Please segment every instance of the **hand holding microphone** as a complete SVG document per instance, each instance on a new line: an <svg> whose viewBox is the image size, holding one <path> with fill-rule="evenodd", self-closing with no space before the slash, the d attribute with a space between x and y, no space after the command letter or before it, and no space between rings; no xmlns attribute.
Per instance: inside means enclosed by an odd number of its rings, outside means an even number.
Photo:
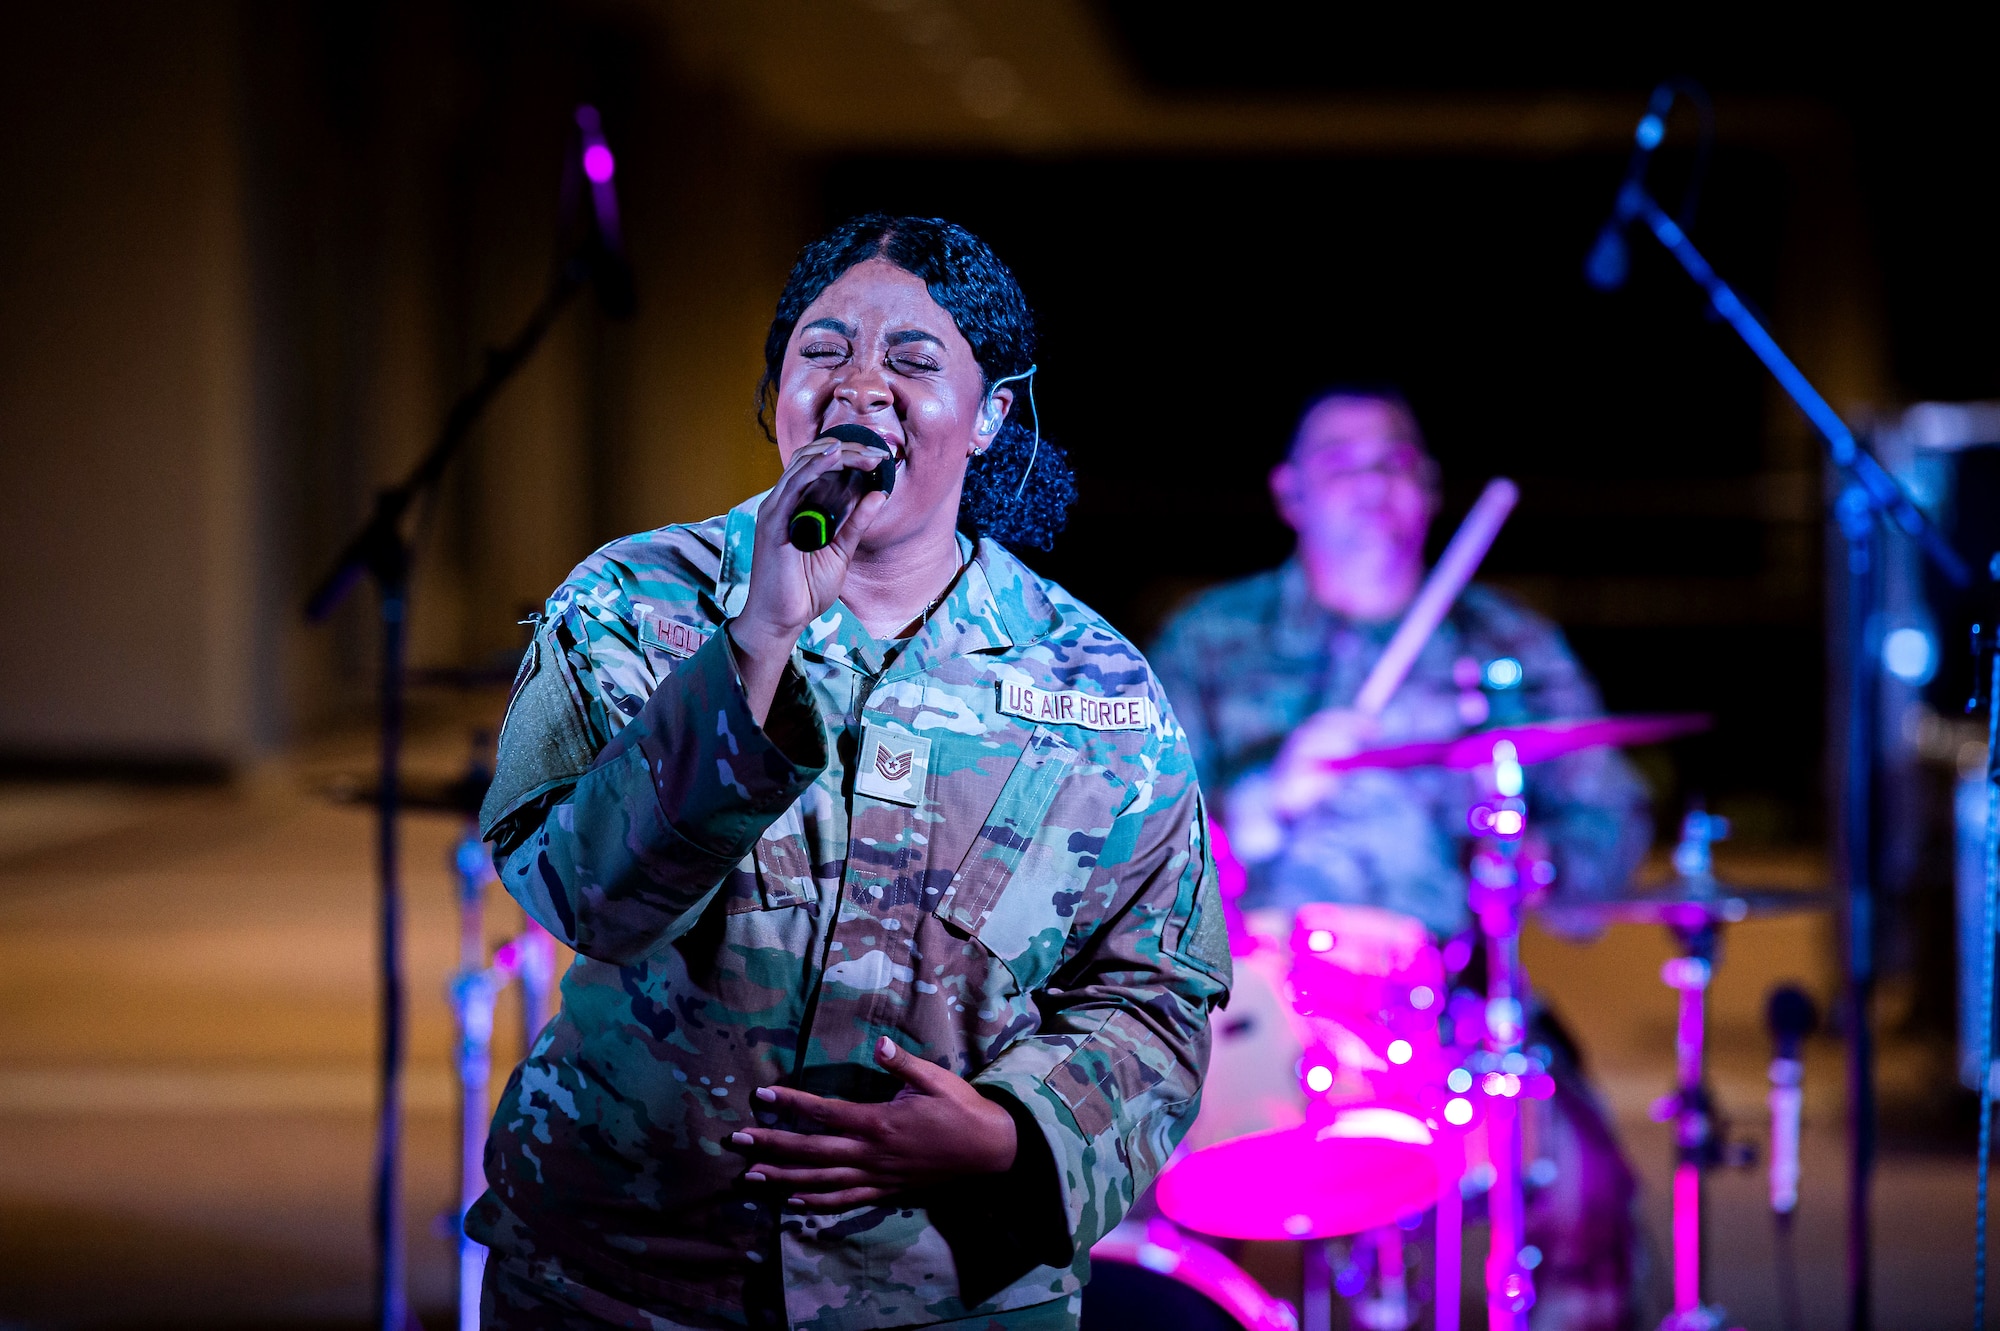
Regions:
<svg viewBox="0 0 2000 1331"><path fill-rule="evenodd" d="M792 649L805 626L828 609L840 595L853 555L887 500L897 463L889 446L876 432L853 423L833 426L797 452L758 512L748 598L727 628L753 715L761 725L766 719Z"/></svg>
<svg viewBox="0 0 2000 1331"><path fill-rule="evenodd" d="M865 494L878 490L886 495L893 492L896 476L896 462L887 443L875 432L857 424L845 423L830 427L821 437L881 451L881 461L868 471L848 466L829 471L807 486L792 513L787 530L789 543L801 551L816 551L831 543L843 520Z"/></svg>

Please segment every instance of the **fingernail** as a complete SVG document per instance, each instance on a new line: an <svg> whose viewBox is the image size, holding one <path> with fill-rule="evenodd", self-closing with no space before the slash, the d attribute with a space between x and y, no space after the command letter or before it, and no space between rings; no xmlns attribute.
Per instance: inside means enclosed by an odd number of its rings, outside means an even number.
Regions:
<svg viewBox="0 0 2000 1331"><path fill-rule="evenodd" d="M898 1053L896 1044L886 1035L878 1039L878 1056L885 1061L892 1060Z"/></svg>
<svg viewBox="0 0 2000 1331"><path fill-rule="evenodd" d="M754 1093L757 1099L767 1102L774 1102L778 1099L775 1089L768 1087L759 1087Z"/></svg>
<svg viewBox="0 0 2000 1331"><path fill-rule="evenodd" d="M747 1132L739 1131L732 1134L730 1140L736 1144L751 1146L755 1146L755 1141L752 1135Z"/></svg>
<svg viewBox="0 0 2000 1331"><path fill-rule="evenodd" d="M787 1204L794 1206L804 1206L803 1198L798 1196L792 1196L787 1198Z"/></svg>
<svg viewBox="0 0 2000 1331"><path fill-rule="evenodd" d="M749 1171L743 1176L747 1180L760 1183L768 1181L766 1175L759 1171Z"/></svg>

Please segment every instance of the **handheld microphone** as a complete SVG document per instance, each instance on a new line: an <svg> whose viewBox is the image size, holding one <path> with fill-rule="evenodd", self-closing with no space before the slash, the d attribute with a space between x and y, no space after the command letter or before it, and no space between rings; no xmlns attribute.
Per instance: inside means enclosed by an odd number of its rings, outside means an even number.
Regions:
<svg viewBox="0 0 2000 1331"><path fill-rule="evenodd" d="M825 430L818 438L832 438L882 450L886 458L869 471L844 466L820 477L807 486L788 524L788 541L796 548L809 553L830 544L843 520L865 494L878 490L886 494L893 492L897 465L886 441L875 432L855 423L843 423Z"/></svg>
<svg viewBox="0 0 2000 1331"><path fill-rule="evenodd" d="M616 160L604 138L599 110L587 103L577 106L574 119L579 132L580 163L591 201L594 234L589 255L591 273L601 309L608 318L621 319L631 316L636 308L636 289L633 274L624 249L615 184Z"/></svg>
<svg viewBox="0 0 2000 1331"><path fill-rule="evenodd" d="M1774 1040L1775 1056L1769 1068L1771 1124L1770 1135L1770 1206L1776 1215L1789 1217L1797 1206L1800 1175L1799 1159L1803 1069L1802 1042L1817 1024L1817 1011L1811 998L1795 985L1783 985L1772 992L1767 1003L1767 1025Z"/></svg>

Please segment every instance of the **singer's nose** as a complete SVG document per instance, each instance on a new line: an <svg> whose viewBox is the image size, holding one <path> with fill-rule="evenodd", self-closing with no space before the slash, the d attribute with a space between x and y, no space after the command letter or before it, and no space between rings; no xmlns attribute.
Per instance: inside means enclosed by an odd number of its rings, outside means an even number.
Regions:
<svg viewBox="0 0 2000 1331"><path fill-rule="evenodd" d="M866 415L890 405L893 400L882 367L874 364L855 365L834 388L834 396L837 403L847 406L858 415Z"/></svg>

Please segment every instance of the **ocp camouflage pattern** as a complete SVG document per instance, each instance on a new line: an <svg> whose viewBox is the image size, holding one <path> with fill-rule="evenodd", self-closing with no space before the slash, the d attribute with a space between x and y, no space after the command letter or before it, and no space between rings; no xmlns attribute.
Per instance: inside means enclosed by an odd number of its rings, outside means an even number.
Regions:
<svg viewBox="0 0 2000 1331"><path fill-rule="evenodd" d="M502 1253L553 1254L634 1305L688 1325L786 1324L823 1331L919 1325L1070 1299L1086 1275L1089 1249L1153 1179L1193 1117L1208 1050L1207 1011L1227 995L1228 952L1192 755L1144 657L1091 611L990 541L960 542L968 566L921 632L892 654L838 604L804 631L765 726L753 722L722 626L745 602L758 497L717 519L626 538L595 553L552 597L516 684L484 824L509 893L580 956L562 980L562 1009L503 1092L487 1150L488 1190L468 1228ZM774 1119L752 1091L776 1083L861 1101L887 1098L896 1089L870 1052L881 1035L966 1077L1037 1134L1023 1159L1044 1159L1054 1238L1040 1247L981 1218L982 1181L824 1217L786 1206L782 1190L748 1184L731 1132ZM1149 702L1139 729L1103 729L1006 715L998 704L1006 685ZM857 767L881 740L885 775L922 767L908 804L872 795ZM759 1313L759 1290L775 1290L782 1310Z"/></svg>
<svg viewBox="0 0 2000 1331"><path fill-rule="evenodd" d="M1169 620L1150 652L1197 756L1203 787L1224 808L1256 790L1286 738L1317 709L1350 705L1395 626L1359 624L1324 609L1311 598L1302 565L1293 559L1279 568L1204 592ZM1347 771L1333 795L1286 826L1281 845L1244 847L1249 883L1241 904L1246 909L1334 901L1381 906L1415 916L1444 936L1466 928L1466 817L1479 792L1471 774L1432 768ZM1479 726L1601 714L1602 700L1555 626L1489 587L1468 586L1420 654L1381 717L1380 744L1455 737ZM1526 769L1531 829L1549 843L1556 899L1576 901L1612 895L1624 887L1651 840L1647 789L1617 750L1596 748ZM1520 668L1508 687L1494 687L1486 667L1504 658Z"/></svg>

